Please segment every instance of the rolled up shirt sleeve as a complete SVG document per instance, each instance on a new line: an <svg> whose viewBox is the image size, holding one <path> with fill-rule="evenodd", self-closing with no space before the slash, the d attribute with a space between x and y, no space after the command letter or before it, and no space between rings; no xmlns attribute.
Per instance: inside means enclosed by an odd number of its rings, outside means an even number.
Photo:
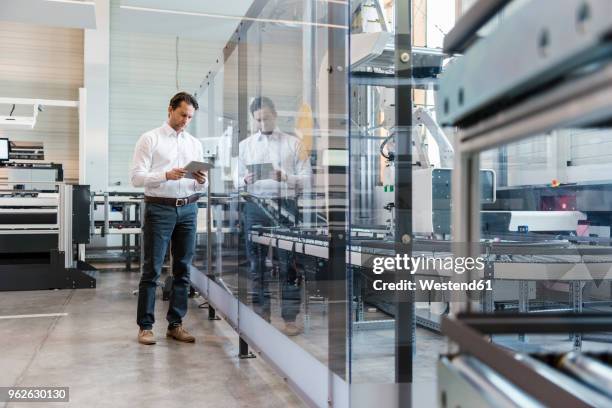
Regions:
<svg viewBox="0 0 612 408"><path fill-rule="evenodd" d="M153 152L153 144L151 135L145 133L140 138L137 143L135 148L130 171L130 178L131 182L134 187L142 187L155 188L166 182L166 176L164 171L154 172L151 171Z"/></svg>

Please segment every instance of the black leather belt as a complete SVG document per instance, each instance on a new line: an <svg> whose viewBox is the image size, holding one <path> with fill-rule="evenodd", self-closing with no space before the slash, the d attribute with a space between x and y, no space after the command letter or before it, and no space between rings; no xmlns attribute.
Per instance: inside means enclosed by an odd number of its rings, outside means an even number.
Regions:
<svg viewBox="0 0 612 408"><path fill-rule="evenodd" d="M159 197L145 196L144 199L145 202L150 203L165 205L176 207L180 207L196 202L200 198L199 194L194 194L190 196L185 198L173 198Z"/></svg>

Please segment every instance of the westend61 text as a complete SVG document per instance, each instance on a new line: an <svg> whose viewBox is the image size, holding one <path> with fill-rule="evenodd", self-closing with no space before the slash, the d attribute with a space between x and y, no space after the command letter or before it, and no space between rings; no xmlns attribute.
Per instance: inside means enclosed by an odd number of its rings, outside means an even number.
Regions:
<svg viewBox="0 0 612 408"><path fill-rule="evenodd" d="M492 290L492 282L489 280L476 280L469 282L439 282L433 279L427 280L419 280L417 285L417 282L406 280L401 280L398 282L384 282L381 280L375 280L373 283L374 290L381 291L389 290L392 291L413 291L417 289L417 286L420 290L451 291L473 291Z"/></svg>

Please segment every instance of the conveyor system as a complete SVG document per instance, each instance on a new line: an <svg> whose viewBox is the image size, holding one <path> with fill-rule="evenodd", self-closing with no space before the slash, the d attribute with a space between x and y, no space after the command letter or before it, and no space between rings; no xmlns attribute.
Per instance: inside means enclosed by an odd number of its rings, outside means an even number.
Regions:
<svg viewBox="0 0 612 408"><path fill-rule="evenodd" d="M500 317L483 314L477 315L466 314L455 317L443 317L442 330L457 347L457 351L441 357L438 366L439 406L444 408L457 406L484 407L540 407L551 406L596 407L603 408L612 406L611 382L612 378L612 355L608 353L556 352L543 351L529 354L516 353L488 341L484 335L518 333L562 334L609 331L612 326L612 314L556 314L541 316L519 314Z"/></svg>
<svg viewBox="0 0 612 408"><path fill-rule="evenodd" d="M499 241L487 240L480 244L480 252L487 261L485 269L474 274L473 279L494 279L494 288L492 296L485 294L480 300L486 310L493 311L496 303L514 300L521 307L528 310L529 300L533 300L536 294L529 284L536 281L577 282L595 279L609 279L607 272L612 266L612 248L600 246L591 246L588 241L575 237L571 240L531 233L505 233ZM347 260L359 278L353 280L360 283L354 290L361 301L373 305L391 316L395 314L393 293L373 291L372 282L381 277L372 273L372 260L376 257L386 256L393 257L399 252L396 243L389 241L384 227L352 228ZM306 281L324 281L325 262L328 258L328 239L324 230L307 228L267 228L259 227L249 232L250 237L255 243L280 250L296 252L298 258L318 260L307 264L321 266L306 272ZM412 256L446 257L452 254L452 242L418 238L413 240ZM415 273L416 278L448 280L454 275L451 271L442 269L420 269ZM430 329L439 330L439 313L431 313L426 310L417 310L417 322ZM428 295L421 291L416 300L428 301ZM572 307L582 302L579 296ZM442 297L439 301L444 302L448 301Z"/></svg>
<svg viewBox="0 0 612 408"><path fill-rule="evenodd" d="M566 354L561 357L558 363L559 367L582 382L588 384L597 391L606 395L612 400L612 367L597 359L588 355L574 351Z"/></svg>

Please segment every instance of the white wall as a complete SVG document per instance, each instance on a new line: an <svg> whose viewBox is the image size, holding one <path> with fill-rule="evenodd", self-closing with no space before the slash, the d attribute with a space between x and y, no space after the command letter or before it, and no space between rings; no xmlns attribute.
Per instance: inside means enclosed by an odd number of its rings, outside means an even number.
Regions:
<svg viewBox="0 0 612 408"><path fill-rule="evenodd" d="M109 0L95 0L96 10L96 29L85 29L84 34L84 64L85 106L83 114L84 119L81 125L83 129L80 142L80 156L81 160L80 173L81 182L90 185L91 191L106 191L108 184L108 145L109 123L109 75L110 7Z"/></svg>
<svg viewBox="0 0 612 408"><path fill-rule="evenodd" d="M83 86L83 31L79 29L56 28L22 23L0 22L0 97L9 97L78 100L79 88ZM67 182L78 182L79 154L78 147L78 113L76 109L68 108L48 108L38 115L37 124L33 130L18 130L0 129L0 136L19 141L43 141L45 148L45 162L61 162L64 166L64 175ZM3 115L9 114L11 105L0 105Z"/></svg>
<svg viewBox="0 0 612 408"><path fill-rule="evenodd" d="M119 0L111 0L110 69L110 116L109 139L109 188L130 188L128 172L135 143L141 134L148 130L160 126L167 117L168 100L178 91L196 92L210 65L211 55L215 55L220 50L216 44L213 53L205 40L180 38L178 50L179 61L178 76L179 88L176 87L176 37L172 35L121 31L118 27L119 23Z"/></svg>

